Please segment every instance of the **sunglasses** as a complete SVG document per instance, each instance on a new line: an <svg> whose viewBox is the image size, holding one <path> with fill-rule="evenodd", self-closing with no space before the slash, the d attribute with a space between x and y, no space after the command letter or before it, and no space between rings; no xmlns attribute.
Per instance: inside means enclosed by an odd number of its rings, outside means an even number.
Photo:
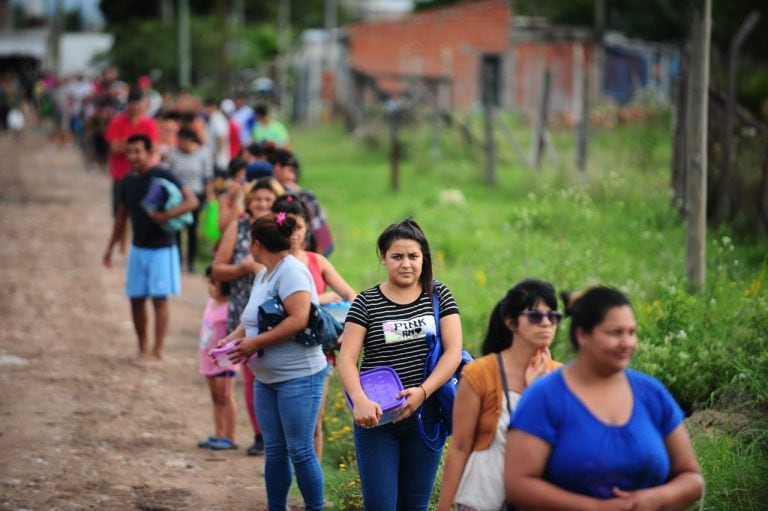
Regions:
<svg viewBox="0 0 768 511"><path fill-rule="evenodd" d="M556 311L552 311L544 312L536 310L529 310L521 313L521 315L525 316L530 323L536 325L541 324L545 316L550 323L556 325L562 320L563 314Z"/></svg>

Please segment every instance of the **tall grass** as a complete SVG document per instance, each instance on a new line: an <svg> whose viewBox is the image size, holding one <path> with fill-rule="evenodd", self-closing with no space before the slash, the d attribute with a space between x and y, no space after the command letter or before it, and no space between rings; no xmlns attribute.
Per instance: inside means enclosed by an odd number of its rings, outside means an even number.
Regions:
<svg viewBox="0 0 768 511"><path fill-rule="evenodd" d="M477 354L490 309L514 283L529 276L549 280L559 289L580 289L597 282L615 285L630 294L639 324L640 345L632 366L661 378L689 413L723 403L716 398L727 390L737 400L768 409L768 268L766 261L768 242L764 239L739 239L726 229L711 234L707 246L707 284L703 294L689 294L685 281L685 222L670 205L670 132L668 120L662 116L654 123L593 132L586 179L572 167L572 133L554 132L560 164L547 161L539 171L522 166L506 138L499 136L498 184L492 188L483 184L483 165L479 148L468 147L457 134L443 129L437 154L427 130L411 127L403 132L405 158L400 165L400 191L391 190L388 156L383 144L372 150L334 124L314 130L295 129L292 135L301 163L301 184L316 191L326 209L337 246L330 259L353 287L361 290L386 278L375 252L375 239L388 224L412 214L428 235L435 264L434 275L450 287L460 307L466 347ZM766 500L759 483L768 479L766 464L753 462L768 451L766 439L701 433L695 444L710 483L708 501L718 503L716 509L760 509ZM324 461L330 496L342 510L360 506L349 413L337 382L334 378L326 412L326 453ZM562 328L552 351L558 359L567 360L572 355ZM528 130L518 119L511 119L516 140L524 149L530 145ZM732 500L733 485L745 489ZM736 465L744 472L734 481Z"/></svg>

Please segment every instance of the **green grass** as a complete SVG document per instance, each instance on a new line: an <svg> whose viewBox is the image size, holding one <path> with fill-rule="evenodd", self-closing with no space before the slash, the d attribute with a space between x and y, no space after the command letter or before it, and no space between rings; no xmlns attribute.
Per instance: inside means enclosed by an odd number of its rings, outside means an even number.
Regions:
<svg viewBox="0 0 768 511"><path fill-rule="evenodd" d="M477 354L490 309L514 283L529 276L547 279L560 289L579 289L598 282L617 286L628 293L636 309L641 344L632 365L661 378L688 412L719 406L724 392L761 410L768 410L768 292L767 239L739 239L726 228L711 234L707 243L708 284L701 294L688 293L685 278L685 221L670 205L670 127L666 115L651 123L593 132L586 180L573 169L573 134L563 131L553 133L561 162L560 166L548 161L537 171L520 164L506 139L499 136L498 185L485 186L481 149L466 146L457 133L443 129L439 154L435 155L429 133L409 126L403 133L405 159L400 164L400 191L391 190L385 130L372 138L379 143L373 150L335 125L292 131L293 145L302 162L302 185L317 192L328 214L337 247L330 260L355 289L363 289L386 279L375 252L376 237L389 224L412 214L427 234L433 254L435 277L449 285L461 310L465 346ZM729 510L765 508L767 435L694 432L694 442L708 481L707 509ZM326 410L326 441L324 463L329 497L341 509L357 509L360 504L350 427L351 419L337 381L334 377ZM509 118L517 141L527 151L530 131L517 119ZM563 361L572 356L562 328L552 351ZM462 204L441 197L445 190L459 190L464 199Z"/></svg>
<svg viewBox="0 0 768 511"><path fill-rule="evenodd" d="M720 431L712 432L703 431L693 436L693 441L704 475L707 487L703 509L715 511L728 510L759 511L764 510L768 499L768 487L765 483L768 479L768 458L764 453L756 452L737 438Z"/></svg>

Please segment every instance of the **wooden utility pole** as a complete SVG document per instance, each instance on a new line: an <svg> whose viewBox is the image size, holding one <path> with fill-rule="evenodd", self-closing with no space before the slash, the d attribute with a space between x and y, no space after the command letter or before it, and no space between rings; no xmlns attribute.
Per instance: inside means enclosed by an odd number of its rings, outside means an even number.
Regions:
<svg viewBox="0 0 768 511"><path fill-rule="evenodd" d="M690 40L690 58L687 105L687 146L688 155L686 168L687 176L687 228L686 273L689 287L697 292L703 290L706 277L706 250L707 170L708 166L707 151L709 71L710 64L711 0L693 0L693 21Z"/></svg>
<svg viewBox="0 0 768 511"><path fill-rule="evenodd" d="M230 23L230 15L231 11L230 0L218 0L218 12L221 34L221 38L219 50L219 92L220 96L228 96L230 87L230 68L229 61L230 31L229 27Z"/></svg>
<svg viewBox="0 0 768 511"><path fill-rule="evenodd" d="M337 0L325 0L324 11L324 21L325 35L323 53L323 63L321 77L321 94L323 101L323 113L324 119L329 119L333 111L335 91L334 93L335 84L333 78L337 67L336 62L336 58L338 11ZM330 88L326 84L331 84Z"/></svg>
<svg viewBox="0 0 768 511"><path fill-rule="evenodd" d="M495 186L497 181L496 170L496 146L493 125L494 110L493 97L493 89L495 76L489 64L482 71L482 99L484 119L484 123L485 141L484 145L485 151L485 181L488 186Z"/></svg>
<svg viewBox="0 0 768 511"><path fill-rule="evenodd" d="M538 169L540 166L542 150L546 142L545 137L545 132L547 131L548 115L549 100L551 81L551 72L549 68L546 68L543 73L541 95L538 113L533 140L530 159L532 167Z"/></svg>
<svg viewBox="0 0 768 511"><path fill-rule="evenodd" d="M580 45L576 49L576 86L580 87L579 110L579 114L576 126L576 165L583 179L586 177L587 151L588 143L589 107L589 66L587 62L584 47Z"/></svg>
<svg viewBox="0 0 768 511"><path fill-rule="evenodd" d="M0 31L5 32L9 32L13 30L13 17L11 5L11 0L0 0Z"/></svg>
<svg viewBox="0 0 768 511"><path fill-rule="evenodd" d="M731 41L729 51L728 78L728 86L725 110L725 128L723 148L723 162L717 185L717 199L715 217L715 223L718 224L726 219L730 212L730 186L732 162L733 135L737 88L738 55L741 45L760 19L760 12L753 10L742 23L738 31Z"/></svg>
<svg viewBox="0 0 768 511"><path fill-rule="evenodd" d="M391 168L390 181L392 191L398 191L400 187L399 182L400 143L399 135L400 127L400 123L402 112L402 105L395 100L390 100L385 106L385 110L387 111L389 120L390 148L390 164Z"/></svg>
<svg viewBox="0 0 768 511"><path fill-rule="evenodd" d="M167 23L171 23L174 21L174 17L173 0L161 0L160 5L160 17L162 22Z"/></svg>
<svg viewBox="0 0 768 511"><path fill-rule="evenodd" d="M290 34L291 4L291 0L280 0L278 8L278 29L277 38L278 48L277 71L277 85L279 104L284 119L287 113L286 109L289 102L287 94L287 69L289 56Z"/></svg>
<svg viewBox="0 0 768 511"><path fill-rule="evenodd" d="M63 0L55 0L51 15L48 38L48 70L58 76L60 73L61 51L60 42L63 29Z"/></svg>
<svg viewBox="0 0 768 511"><path fill-rule="evenodd" d="M179 86L183 89L189 88L191 81L191 28L189 0L179 0L178 9L178 31L179 53Z"/></svg>
<svg viewBox="0 0 768 511"><path fill-rule="evenodd" d="M594 54L592 58L592 66L590 80L590 96L594 102L599 102L602 95L602 88L605 54L604 40L606 29L606 0L595 0L594 23L594 38L595 42L594 49Z"/></svg>
<svg viewBox="0 0 768 511"><path fill-rule="evenodd" d="M245 23L245 11L244 0L233 0L232 5L230 16L231 18L231 22L233 27L242 27Z"/></svg>

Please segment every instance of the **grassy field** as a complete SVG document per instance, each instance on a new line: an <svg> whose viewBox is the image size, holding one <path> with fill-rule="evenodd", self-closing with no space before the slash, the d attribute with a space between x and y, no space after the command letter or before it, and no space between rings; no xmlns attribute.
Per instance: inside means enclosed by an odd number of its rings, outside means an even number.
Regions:
<svg viewBox="0 0 768 511"><path fill-rule="evenodd" d="M436 147L429 133L408 127L403 134L405 158L401 163L400 191L391 190L385 131L365 144L336 126L292 131L293 145L302 162L302 185L317 192L327 210L337 246L330 259L354 288L363 289L386 278L375 252L376 237L390 223L412 214L428 235L435 263L435 277L449 285L460 307L466 347L477 354L490 309L514 283L529 276L549 280L559 289L580 289L597 282L617 286L629 294L638 316L640 345L632 366L661 378L692 417L689 425L708 484L705 508L715 510L759 510L768 502L768 435L764 420L768 417L768 292L767 239L740 239L726 229L709 233L707 287L701 294L688 293L685 278L685 222L670 205L670 125L664 115L657 122L593 132L586 178L573 169L573 135L569 132L553 133L561 164L548 161L537 171L518 163L507 139L499 138L500 160L496 187L485 186L480 148L467 146L456 132L444 130ZM360 509L349 415L335 376L325 419L326 440L325 469L330 498L341 509ZM562 328L552 350L558 359L566 360L572 356ZM517 143L529 148L527 128L512 118Z"/></svg>

